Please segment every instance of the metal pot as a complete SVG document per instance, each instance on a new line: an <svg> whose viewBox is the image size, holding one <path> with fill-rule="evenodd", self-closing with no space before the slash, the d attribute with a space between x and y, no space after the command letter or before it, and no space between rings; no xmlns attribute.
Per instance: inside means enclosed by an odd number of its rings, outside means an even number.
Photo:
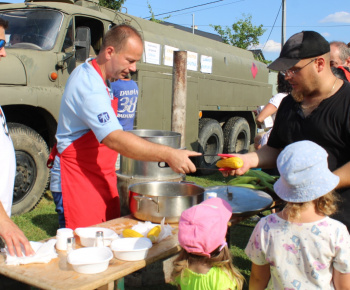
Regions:
<svg viewBox="0 0 350 290"><path fill-rule="evenodd" d="M170 178L177 178L181 175L172 170L170 167L166 168L161 168L158 166L158 162L149 162L136 160L121 155L120 160L120 174L128 176L145 178L161 179ZM132 130L127 132L132 133L150 142L165 145L179 150L181 143L181 134L176 132L159 130L139 129L141 130Z"/></svg>
<svg viewBox="0 0 350 290"><path fill-rule="evenodd" d="M188 208L203 201L204 197L204 188L194 184L183 182L167 182L155 181L153 182L137 183L130 186L129 189L129 205L131 213L138 219L158 223L165 217L165 223L177 223L179 220L182 212Z"/></svg>

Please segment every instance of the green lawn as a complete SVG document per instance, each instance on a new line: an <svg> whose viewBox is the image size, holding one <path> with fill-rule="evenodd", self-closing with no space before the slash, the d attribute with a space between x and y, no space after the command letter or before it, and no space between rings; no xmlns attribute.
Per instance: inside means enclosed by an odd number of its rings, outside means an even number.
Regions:
<svg viewBox="0 0 350 290"><path fill-rule="evenodd" d="M13 221L21 228L29 240L34 241L42 240L56 235L56 231L58 227L58 220L53 200L50 191L47 191L43 198L36 208L30 212L18 216L12 217ZM253 229L255 222L247 220L232 227L230 233L231 244L230 248L233 255L234 263L240 270L247 280L249 280L250 270L251 264L244 252L245 246ZM213 175L201 177L191 176L187 176L186 180L193 182L204 187L224 185L233 177L224 178L220 173L218 173ZM124 286L126 290L131 290L141 289L150 290L176 289L175 287L165 284L162 285L133 287ZM248 289L247 284L245 289Z"/></svg>

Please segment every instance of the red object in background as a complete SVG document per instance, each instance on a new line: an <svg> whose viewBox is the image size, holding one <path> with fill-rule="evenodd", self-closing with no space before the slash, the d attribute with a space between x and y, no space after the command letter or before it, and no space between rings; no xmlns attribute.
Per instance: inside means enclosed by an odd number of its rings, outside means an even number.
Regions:
<svg viewBox="0 0 350 290"><path fill-rule="evenodd" d="M252 63L251 72L253 76L254 80L258 72L258 69L256 65L254 64L256 63Z"/></svg>

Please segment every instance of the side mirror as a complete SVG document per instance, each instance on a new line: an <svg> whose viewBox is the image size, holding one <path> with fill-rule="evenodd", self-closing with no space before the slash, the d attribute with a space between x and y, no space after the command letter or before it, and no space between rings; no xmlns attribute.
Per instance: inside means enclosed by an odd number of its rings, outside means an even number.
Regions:
<svg viewBox="0 0 350 290"><path fill-rule="evenodd" d="M88 27L78 27L76 30L76 35L74 44L76 52L75 53L77 62L78 61L85 61L89 56L89 52L91 43L91 39L90 28Z"/></svg>

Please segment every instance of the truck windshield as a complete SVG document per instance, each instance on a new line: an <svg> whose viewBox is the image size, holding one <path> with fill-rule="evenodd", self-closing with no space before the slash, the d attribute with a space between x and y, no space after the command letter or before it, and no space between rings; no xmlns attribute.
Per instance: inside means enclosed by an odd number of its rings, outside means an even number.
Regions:
<svg viewBox="0 0 350 290"><path fill-rule="evenodd" d="M0 13L0 17L8 21L9 23L9 27L6 31L6 42L7 40L6 48L20 48L42 50L51 50L55 44L57 36L61 26L63 16L60 12L52 10L33 9L29 10L19 10Z"/></svg>

